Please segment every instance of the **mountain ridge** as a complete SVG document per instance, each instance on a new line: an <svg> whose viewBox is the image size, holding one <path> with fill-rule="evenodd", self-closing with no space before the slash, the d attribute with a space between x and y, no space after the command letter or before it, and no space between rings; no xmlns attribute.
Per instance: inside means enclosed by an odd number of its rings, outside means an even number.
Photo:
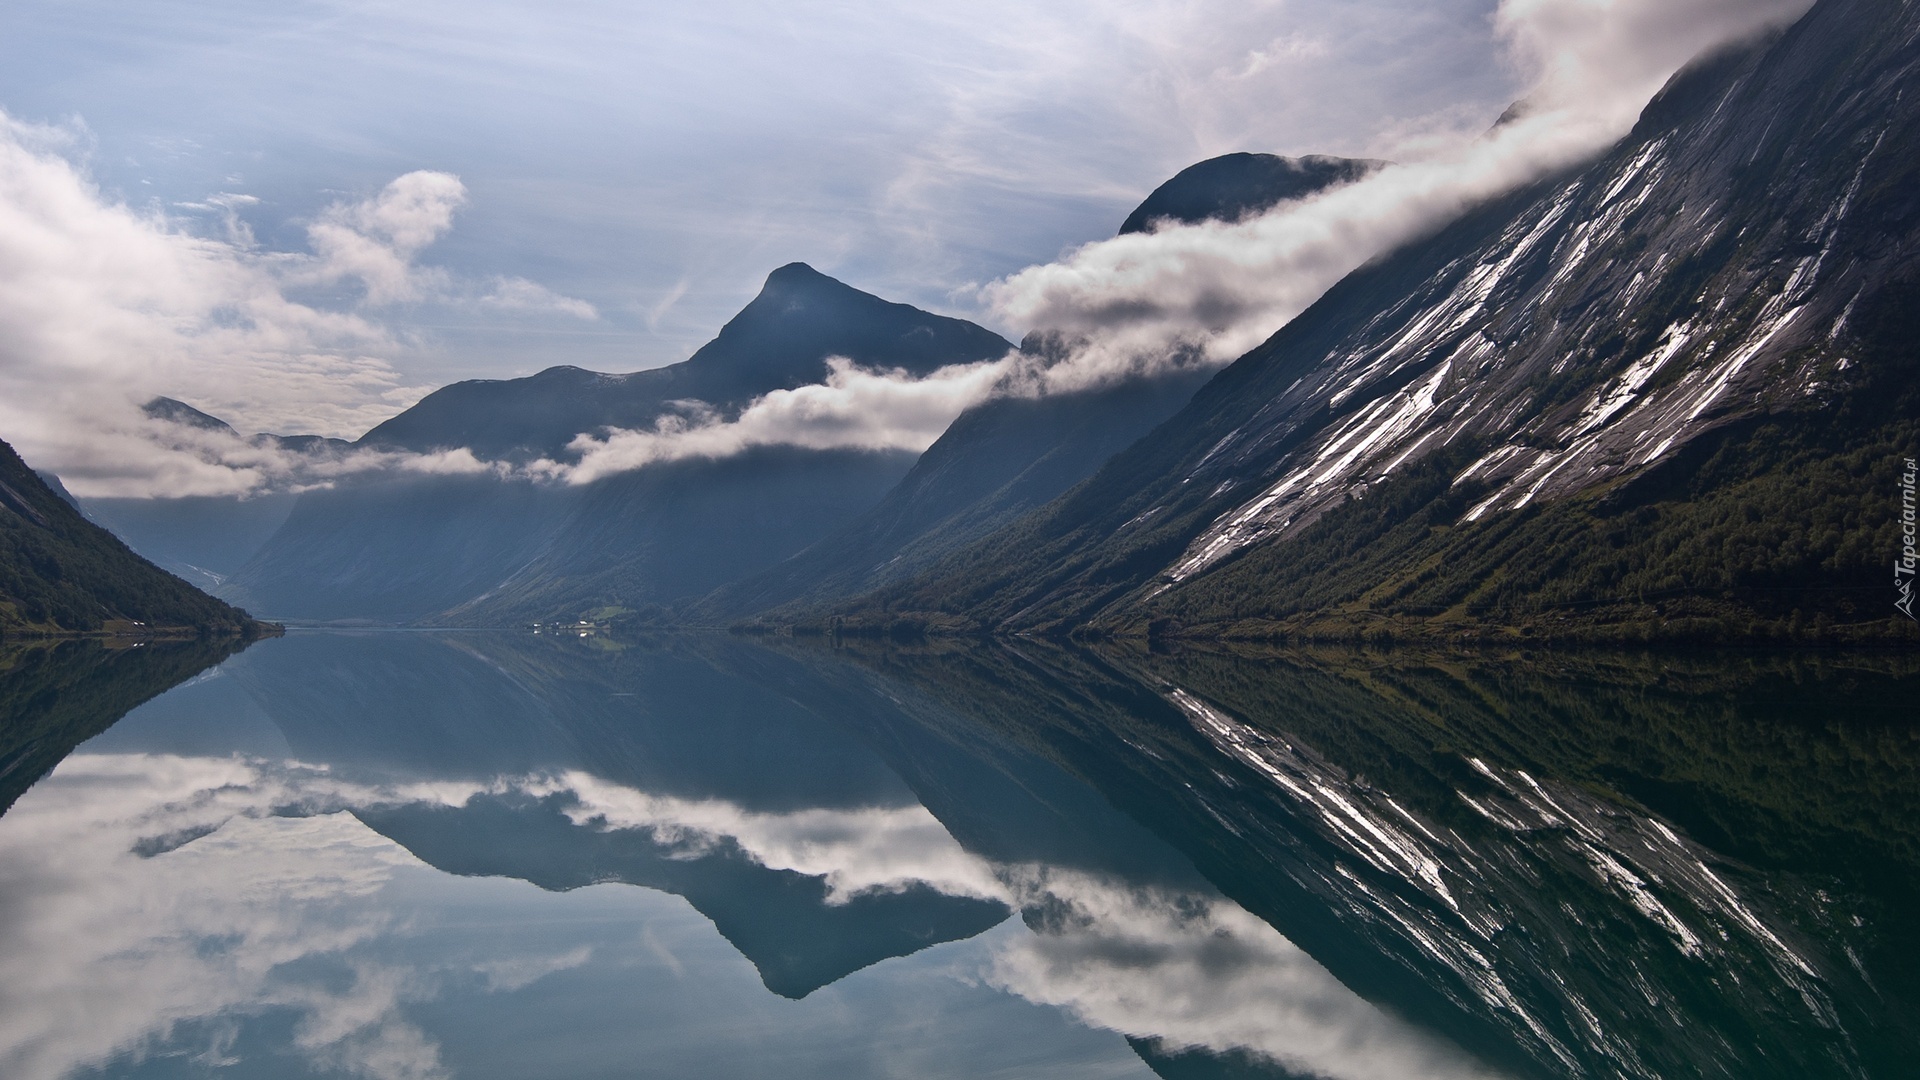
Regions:
<svg viewBox="0 0 1920 1080"><path fill-rule="evenodd" d="M1631 134L1597 160L1488 203L1430 238L1373 261L1199 391L1184 411L1067 495L918 580L812 616L811 625L1008 632L1293 635L1531 634L1609 639L1910 637L1867 545L1895 507L1886 469L1913 440L1912 351L1896 325L1911 307L1919 134L1900 96L1916 77L1914 15L1877 0L1824 0L1791 28L1689 65L1650 105ZM1708 491L1671 491L1647 505L1594 502L1699 439L1768 416L1774 430L1746 449L1783 457L1756 479L1725 463ZM1359 524L1375 494L1478 443L1395 519ZM1585 598L1555 588L1609 549L1621 551ZM1796 557L1775 564L1743 553L1782 544ZM1798 510L1773 504L1795 484L1811 502ZM1365 565L1372 544L1395 552L1392 566ZM1846 479L1823 492L1811 477L1825 469ZM1841 411L1856 421L1851 432L1823 419ZM1871 477L1846 463L1878 454ZM1869 611L1872 591L1885 591L1886 613Z"/></svg>
<svg viewBox="0 0 1920 1080"><path fill-rule="evenodd" d="M1206 370L1180 370L1115 386L1038 398L996 397L970 407L921 455L911 471L868 512L799 554L756 575L729 583L674 616L699 622L723 624L748 617L763 625L818 605L905 580L1065 492L1121 450L1173 414L1210 375ZM1381 163L1328 157L1289 159L1263 154L1235 153L1198 162L1157 188L1130 216L1120 232L1142 231L1151 220L1228 221L1362 177ZM1038 331L1022 341L1021 352L1042 359L1057 359L1063 343Z"/></svg>
<svg viewBox="0 0 1920 1080"><path fill-rule="evenodd" d="M667 462L577 485L487 476L365 479L302 495L284 524L222 588L228 594L292 618L468 625L601 619L689 599L792 555L874 504L913 464L910 452L774 446L723 459ZM454 383L365 435L356 446L422 452L461 446L491 460L566 459L573 438L612 427L644 430L696 399L726 415L769 391L820 381L834 355L871 367L926 373L945 365L999 358L1013 346L984 328L871 296L796 262L771 272L761 293L690 359L678 365L617 376L561 366L524 379Z"/></svg>
<svg viewBox="0 0 1920 1080"><path fill-rule="evenodd" d="M923 376L941 365L999 358L1014 346L978 325L880 299L795 261L770 272L760 292L707 343L679 364L615 375L562 364L519 379L464 380L436 390L409 409L368 431L355 445L423 453L465 446L484 460L517 460L539 456L560 459L573 437L610 427L645 428L675 402L692 398L730 415L759 395L823 380L826 357L838 354L865 366L897 368Z"/></svg>

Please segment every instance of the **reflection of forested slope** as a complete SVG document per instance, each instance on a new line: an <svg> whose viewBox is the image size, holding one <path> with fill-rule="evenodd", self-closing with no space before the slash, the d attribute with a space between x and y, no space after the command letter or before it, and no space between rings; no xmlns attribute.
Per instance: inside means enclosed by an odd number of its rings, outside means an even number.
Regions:
<svg viewBox="0 0 1920 1080"><path fill-rule="evenodd" d="M10 646L0 652L0 814L80 743L111 726L127 712L244 647L245 642L230 638L214 640L164 641L122 648L88 640Z"/></svg>
<svg viewBox="0 0 1920 1080"><path fill-rule="evenodd" d="M1911 664L1891 658L1545 658L1319 653L1260 658L1211 653L1096 655L1023 642L1011 650L943 648L862 655L859 662L897 684L947 701L960 722L984 726L1062 764L1183 852L1223 891L1306 948L1345 982L1520 1072L1738 1076L1899 1075L1902 1041L1914 1033L1911 917L1915 830L1900 811L1915 806L1920 747L1899 703L1915 681ZM1215 709L1231 732L1224 744L1183 708ZM1493 1003L1474 988L1491 977L1514 996L1514 1008ZM1556 812L1534 814L1522 785L1535 784ZM1392 832L1391 842L1365 840L1361 817Z"/></svg>

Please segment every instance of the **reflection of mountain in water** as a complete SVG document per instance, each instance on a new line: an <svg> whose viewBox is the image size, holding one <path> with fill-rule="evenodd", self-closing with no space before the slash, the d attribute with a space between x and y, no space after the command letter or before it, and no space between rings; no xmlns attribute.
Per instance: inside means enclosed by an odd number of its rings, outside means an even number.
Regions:
<svg viewBox="0 0 1920 1080"><path fill-rule="evenodd" d="M1221 656L1101 658L1025 644L1018 653L977 650L868 658L886 682L944 701L958 717L1060 760L1189 856L1225 892L1306 948L1345 982L1518 1071L1551 1075L1708 1076L1897 1075L1914 1031L1912 896L1915 798L1920 752L1902 706L1912 674L1895 661L1769 663L1751 658L1546 660L1329 656L1258 660ZM1729 841L1739 863L1705 848L1674 823Z"/></svg>
<svg viewBox="0 0 1920 1080"><path fill-rule="evenodd" d="M996 945L984 981L1120 1033L1161 1076L1481 1077L1489 1061L1507 1075L1898 1076L1914 1025L1912 887L1920 878L1911 819L1920 754L1903 708L1907 670L1892 658L1503 658L1326 652L1279 656L1096 654L1033 644L860 653L706 638L637 646L592 639L373 633L294 637L253 651L175 696L168 745L193 745L190 697L245 691L273 733L208 735L283 760L289 814L345 809L443 871L520 878L556 891L616 880L682 895L757 967L770 990L796 998L876 961L979 933L1017 909L1029 931ZM147 749L138 716L93 745L104 752Z"/></svg>
<svg viewBox="0 0 1920 1080"><path fill-rule="evenodd" d="M0 647L0 813L83 741L108 728L130 710L246 646L245 640L222 639L131 643L90 640L42 641Z"/></svg>
<svg viewBox="0 0 1920 1080"><path fill-rule="evenodd" d="M879 759L831 725L763 690L665 650L594 651L591 643L546 644L538 639L371 634L299 636L234 668L302 760L326 762L336 773L387 781L433 778L487 783L578 769L637 790L762 812L911 806L913 797ZM796 998L873 962L979 933L1008 916L1003 904L917 886L839 898L821 877L763 866L728 843L690 846L653 830L604 828L568 820L565 794L530 795L518 790L476 793L458 805L416 802L355 808L357 817L434 866L455 874L510 876L558 891L614 880L676 893L702 912L755 965L770 990Z"/></svg>
<svg viewBox="0 0 1920 1080"><path fill-rule="evenodd" d="M437 868L454 874L516 877L556 892L608 881L630 883L678 894L714 923L719 932L755 965L769 991L797 999L858 969L938 943L974 936L1006 919L1008 910L994 901L945 895L923 884L892 892L863 893L833 903L824 878L762 865L729 843L690 856L686 848L662 841L651 831L581 827L562 813L563 796L541 800L479 794L460 807L409 805L357 813L361 820Z"/></svg>

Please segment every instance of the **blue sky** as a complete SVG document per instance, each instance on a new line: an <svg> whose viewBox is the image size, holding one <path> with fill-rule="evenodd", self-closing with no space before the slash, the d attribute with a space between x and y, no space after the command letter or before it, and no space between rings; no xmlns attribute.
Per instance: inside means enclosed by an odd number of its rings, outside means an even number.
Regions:
<svg viewBox="0 0 1920 1080"><path fill-rule="evenodd" d="M527 372L559 361L621 371L681 360L748 299L771 268L798 259L889 297L970 316L980 308L965 290L1109 233L1144 192L1194 160L1233 150L1407 157L1434 134L1483 129L1523 84L1494 41L1488 0L1351 0L1345 3L1150 2L942 5L717 2L700 4L276 3L14 0L0 35L0 106L18 120L81 130L78 152L109 197L165 209L193 228L197 205L222 192L258 198L239 212L265 248L302 250L305 223L332 201L368 196L397 175L421 169L455 173L470 193L453 227L420 260L461 274L522 276L593 304L601 318L486 316L430 304L386 313L386 322L419 334L401 364L429 381Z"/></svg>
<svg viewBox="0 0 1920 1080"><path fill-rule="evenodd" d="M139 405L157 393L179 398L252 431L357 436L439 386L462 378L519 376L559 363L624 372L683 360L754 295L769 270L798 259L884 297L982 321L1013 339L1038 326L1082 338L1068 362L1038 373L1019 362L916 382L851 369L691 432L581 432L590 468L549 470L575 479L762 444L924 447L960 409L988 394L1072 392L1193 357L1221 365L1277 329L1350 269L1494 194L1605 150L1673 71L1702 48L1804 10L1807 0L989 0L961 5L714 0L696 5L328 0L263 5L226 0L11 0L0 19L0 436L83 495L238 494L324 483L366 468L487 472L473 457L295 459L147 420ZM1237 150L1365 156L1401 163L1346 188L1233 226L1195 226L1112 240L1119 221L1149 190L1191 162ZM1533 103L1523 120L1489 133L1494 118L1521 97Z"/></svg>

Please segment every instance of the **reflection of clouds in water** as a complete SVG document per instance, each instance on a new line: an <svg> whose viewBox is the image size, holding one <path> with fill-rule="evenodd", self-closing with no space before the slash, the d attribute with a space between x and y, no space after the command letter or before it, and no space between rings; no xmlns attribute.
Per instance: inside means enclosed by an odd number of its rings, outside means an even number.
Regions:
<svg viewBox="0 0 1920 1080"><path fill-rule="evenodd" d="M437 972L375 959L368 948L400 929L379 895L402 868L420 865L412 856L342 812L302 817L272 816L273 811L371 795L310 770L272 770L237 760L138 755L75 755L16 804L0 822L0 1073L19 1080L47 1080L123 1055L143 1057L201 1022L209 1029L203 1061L229 1061L239 1018L282 1009L295 1014L294 1045L318 1067L385 1080L447 1076L436 1045L398 1013L399 1004L434 996ZM522 982L585 960L585 956L497 958ZM142 856L141 840L201 836L156 855ZM420 789L407 797L433 799L437 793Z"/></svg>
<svg viewBox="0 0 1920 1080"><path fill-rule="evenodd" d="M661 841L700 844L728 841L765 866L825 877L838 897L923 883L947 894L997 899L1034 913L1035 934L1016 937L991 961L990 982L1033 1002L1061 1007L1089 1025L1141 1037L1158 1037L1173 1049L1244 1050L1308 1074L1333 1078L1461 1078L1493 1076L1451 1046L1382 1012L1337 981L1325 968L1267 924L1226 899L1135 888L1109 879L1029 865L996 865L964 851L924 807L759 814L715 800L693 801L654 796L576 772L539 787L540 793L571 791L580 802L569 814L576 823L649 830Z"/></svg>
<svg viewBox="0 0 1920 1080"><path fill-rule="evenodd" d="M1059 1007L1090 1026L1163 1040L1170 1048L1241 1049L1321 1077L1462 1077L1482 1075L1453 1050L1374 1009L1273 929L1225 899L1144 890L1087 874L993 863L965 852L923 807L757 813L724 801L656 796L578 772L477 783L366 786L300 765L148 755L75 755L0 822L0 1074L36 1080L129 1054L139 1057L176 1040L190 1021L210 1032L203 1061L230 1061L240 1019L278 1009L295 1013L294 1046L314 1067L386 1080L416 1080L447 1075L437 1044L402 1016L403 1005L436 998L448 978L476 979L492 992L512 990L589 960L586 947L544 956L532 950L438 965L392 960L394 937L420 931L380 895L415 858L339 810L403 805L460 806L482 792L557 799L577 826L640 831L692 858L725 845L764 865L825 879L834 903L862 893L925 886L950 895L995 899L1030 911L1035 933L1010 936L989 961L988 983L1034 1003Z"/></svg>
<svg viewBox="0 0 1920 1080"><path fill-rule="evenodd" d="M900 891L919 884L949 895L1014 902L989 863L964 851L933 815L922 806L849 809L812 809L782 813L756 813L722 800L694 800L652 795L575 771L522 788L532 794L570 792L578 802L567 811L576 824L649 831L659 842L697 851L716 843L730 842L762 866L823 878L829 887L829 902L842 902L864 892Z"/></svg>
<svg viewBox="0 0 1920 1080"><path fill-rule="evenodd" d="M1084 1022L1139 1037L1156 1036L1171 1050L1243 1051L1275 1060L1290 1070L1327 1078L1460 1078L1492 1076L1457 1049L1382 1012L1337 981L1325 968L1264 922L1226 899L1167 895L1079 875L1046 874L1028 886L1027 905L1039 908L1039 933L1016 940L996 957L988 977L996 984L1032 1001L1064 1007Z"/></svg>

